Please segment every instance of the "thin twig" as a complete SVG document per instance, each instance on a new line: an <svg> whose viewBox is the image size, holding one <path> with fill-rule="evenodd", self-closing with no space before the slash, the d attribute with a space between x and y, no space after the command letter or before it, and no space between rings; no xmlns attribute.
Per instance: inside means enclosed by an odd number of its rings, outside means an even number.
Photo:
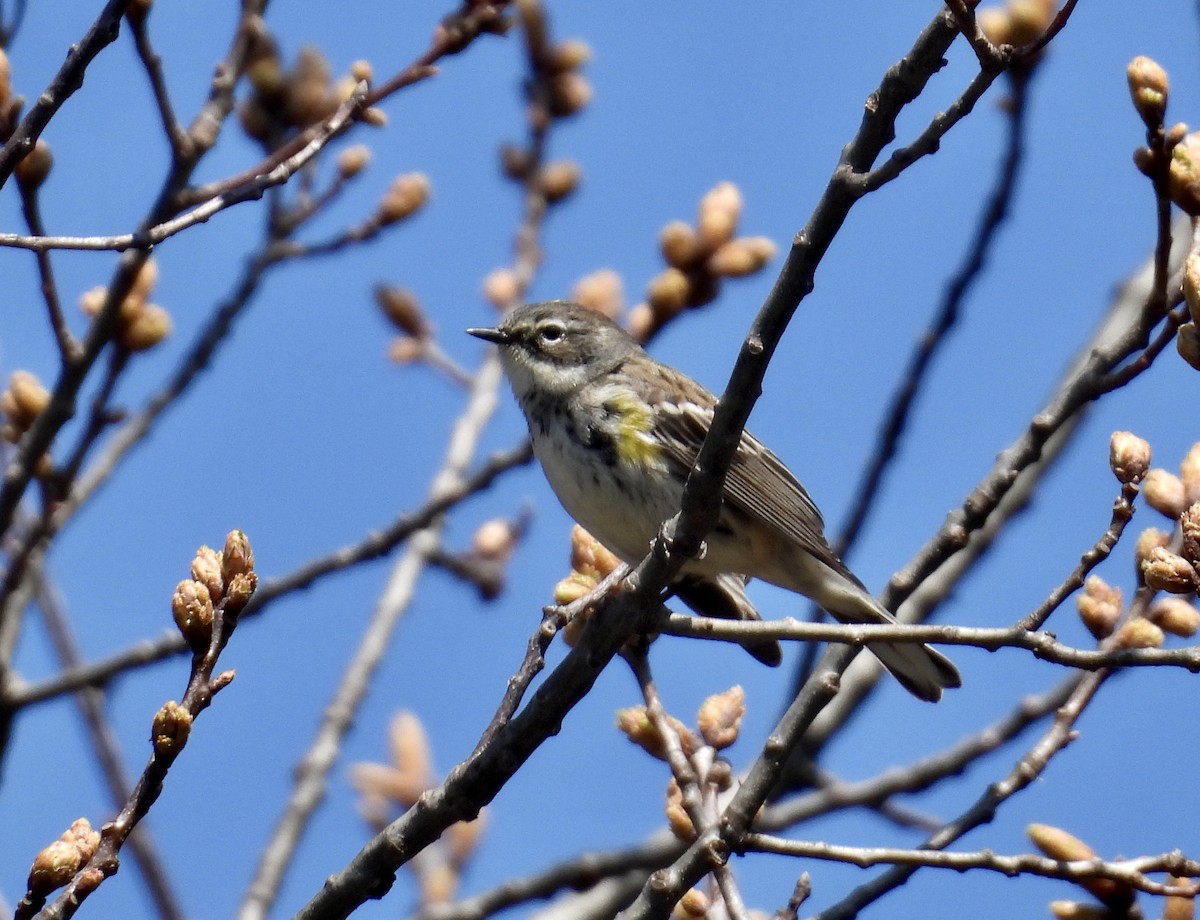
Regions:
<svg viewBox="0 0 1200 920"><path fill-rule="evenodd" d="M82 86L85 72L97 55L117 38L122 17L132 0L109 0L81 40L72 45L66 59L47 88L41 92L13 134L0 149L0 188L6 183L16 166L30 151L47 124L67 99Z"/></svg>
<svg viewBox="0 0 1200 920"><path fill-rule="evenodd" d="M306 589L323 577L349 568L366 560L382 557L458 503L485 489L503 472L528 462L532 456L528 440L524 440L513 448L493 455L479 470L462 480L458 487L427 503L419 510L402 515L382 530L374 531L357 543L349 545L303 565L287 575L264 582L241 616L243 621L259 614L272 602L297 591ZM15 710L90 686L103 686L122 674L188 651L186 644L175 630L153 640L146 640L107 659L67 670L52 679L11 688L5 699L5 706Z"/></svg>
<svg viewBox="0 0 1200 920"><path fill-rule="evenodd" d="M161 58L151 43L146 26L147 16L142 13L127 18L133 37L137 53L147 74L155 100L162 127L176 161L186 160L193 154L191 138L175 114L167 88Z"/></svg>
<svg viewBox="0 0 1200 920"><path fill-rule="evenodd" d="M917 868L944 868L959 872L982 870L1000 873L1007 876L1030 875L1073 882L1108 879L1154 895L1192 897L1200 893L1200 883L1174 884L1154 881L1145 873L1164 872L1179 876L1192 876L1200 873L1200 861L1187 858L1178 850L1153 856L1109 861L1098 858L1084 860L1062 861L1034 854L1001 855L990 851L952 852L890 848L842 846L789 839L754 833L747 836L745 843L748 850L807 858L841 862L864 868L881 865Z"/></svg>
<svg viewBox="0 0 1200 920"><path fill-rule="evenodd" d="M47 252L39 252L36 257L42 297L47 309L48 319L58 347L60 360L64 366L77 358L79 345L69 328L62 307L50 257ZM24 217L30 232L35 235L41 235L45 232L40 211L38 189L23 183L18 183Z"/></svg>
<svg viewBox="0 0 1200 920"><path fill-rule="evenodd" d="M894 457L918 395L936 356L956 324L968 295L986 265L987 256L1009 212L1024 157L1024 141L1028 109L1028 79L1013 80L1010 101L1005 110L1008 115L1005 151L996 181L981 215L961 265L948 281L939 309L914 348L900 385L893 393L877 438L873 455L852 494L857 497L834 544L839 554L844 558L855 542L879 492L885 471Z"/></svg>
<svg viewBox="0 0 1200 920"><path fill-rule="evenodd" d="M1119 496L1114 502L1110 524L1105 532L1094 545L1083 554L1077 567L1036 609L1015 624L1016 628L1031 631L1040 629L1058 606L1077 589L1083 586L1089 573L1109 556L1116 545L1134 513L1133 503L1140 491L1139 483L1124 483Z"/></svg>
<svg viewBox="0 0 1200 920"><path fill-rule="evenodd" d="M132 785L127 774L120 745L107 715L104 691L94 688L86 688L75 695L75 702L84 723L111 799L118 809L132 795ZM141 874L159 916L166 920L181 920L185 915L179 903L148 826L141 825L129 836L128 843L133 860ZM37 602L62 668L73 668L82 665L80 652L58 592L48 578L44 565L39 565L37 575Z"/></svg>
<svg viewBox="0 0 1200 920"><path fill-rule="evenodd" d="M814 623L789 617L762 621L735 621L673 613L662 613L654 628L669 635L712 638L745 645L770 639L842 643L856 648L885 643L927 643L976 647L991 651L1003 648L1025 649L1041 660L1074 668L1092 671L1109 668L1172 666L1200 672L1200 645L1174 649L1111 649L1093 650L1076 648L1060 642L1052 632L1030 632L1018 626L997 628L904 624L871 625Z"/></svg>
<svg viewBox="0 0 1200 920"><path fill-rule="evenodd" d="M231 588L215 607L207 648L196 649L187 686L180 703L168 702L156 713L152 725L152 754L118 816L101 827L99 844L91 858L80 868L51 905L40 911L42 897L29 892L18 907L18 916L23 920L37 910L39 920L66 920L75 914L85 899L119 869L121 851L134 829L147 814L160 795L171 767L187 743L195 719L211 705L216 695L233 681L233 671L215 673L216 665L237 624L237 616L247 596ZM253 591L253 582L248 580L243 583L248 591Z"/></svg>
<svg viewBox="0 0 1200 920"><path fill-rule="evenodd" d="M1031 726L1064 705L1085 675L1075 672L1047 692L1020 700L1010 713L950 746L904 766L891 769L869 779L823 787L765 806L754 824L760 830L782 829L837 810L861 806L874 807L894 796L921 792L948 778L961 775L968 766L1016 739Z"/></svg>
<svg viewBox="0 0 1200 920"><path fill-rule="evenodd" d="M1082 679L1067 702L1058 711L1051 727L1002 780L990 784L972 806L932 836L923 848L934 850L943 849L973 829L992 820L998 807L1014 795L1026 788L1039 777L1052 757L1066 747L1074 739L1074 725L1111 671L1096 671ZM911 866L894 866L875 880L858 888L840 902L818 915L819 920L851 920L865 907L906 882L917 869Z"/></svg>

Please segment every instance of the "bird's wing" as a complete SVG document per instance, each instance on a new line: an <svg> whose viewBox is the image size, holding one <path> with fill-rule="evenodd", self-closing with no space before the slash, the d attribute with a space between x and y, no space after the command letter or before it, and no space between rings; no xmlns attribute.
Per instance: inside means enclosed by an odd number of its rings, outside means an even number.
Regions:
<svg viewBox="0 0 1200 920"><path fill-rule="evenodd" d="M744 432L726 479L724 499L730 510L750 517L776 530L784 538L798 544L811 555L837 572L857 581L829 545L824 535L824 521L811 497L782 461L749 432ZM668 460L682 468L684 476L691 469L712 417L712 407L701 400L663 408L658 419L668 446L666 451Z"/></svg>

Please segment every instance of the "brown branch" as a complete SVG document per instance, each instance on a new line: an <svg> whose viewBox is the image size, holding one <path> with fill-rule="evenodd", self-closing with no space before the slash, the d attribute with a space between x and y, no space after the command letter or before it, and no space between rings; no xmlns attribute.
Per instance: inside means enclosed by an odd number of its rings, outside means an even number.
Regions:
<svg viewBox="0 0 1200 920"><path fill-rule="evenodd" d="M84 900L119 869L119 854L130 835L158 798L171 767L185 746L195 719L211 705L216 695L233 680L233 671L214 674L216 665L237 624L237 616L248 595L227 586L228 592L214 608L211 636L206 647L194 653L188 683L180 703L168 702L155 715L152 730L152 754L137 783L117 816L101 828L99 845L87 863L79 869L51 905L38 913L39 920L64 920L74 915ZM28 894L18 909L18 917L30 916L37 908L33 894ZM254 591L252 579L239 575L248 591Z"/></svg>
<svg viewBox="0 0 1200 920"><path fill-rule="evenodd" d="M828 813L852 807L876 807L888 801L891 797L923 791L948 778L960 775L971 764L1016 739L1032 725L1054 712L1067 702L1085 676L1075 672L1047 692L1021 700L1011 712L949 747L904 766L888 770L875 777L851 783L843 782L813 790L766 806L754 824L758 830L783 829Z"/></svg>
<svg viewBox="0 0 1200 920"><path fill-rule="evenodd" d="M977 647L990 651L1005 648L1025 649L1041 660L1090 671L1112 668L1159 666L1181 667L1194 673L1200 670L1200 645L1176 649L1116 649L1094 650L1080 649L1061 643L1052 632L1030 632L1018 626L998 628L903 624L867 625L814 623L789 617L762 621L733 621L668 612L659 616L654 628L665 634L698 638L710 638L747 645L768 639L841 643L858 648L877 643L928 643Z"/></svg>
<svg viewBox="0 0 1200 920"><path fill-rule="evenodd" d="M437 71L435 64L445 56L461 52L477 37L500 28L508 0L482 0L482 2L466 2L454 13L446 17L435 31L433 40L427 50L413 62L395 75L367 92L363 102L364 108L376 105L400 90L433 76ZM224 195L232 190L252 183L259 177L270 172L309 143L321 126L316 124L301 132L254 167L220 181L193 189L188 196L191 202L199 202Z"/></svg>
<svg viewBox="0 0 1200 920"><path fill-rule="evenodd" d="M1031 875L1073 882L1107 879L1153 895L1195 897L1200 891L1200 883L1171 884L1154 881L1145 873L1164 872L1179 876L1200 875L1200 861L1187 858L1178 850L1153 856L1108 861L1098 858L1082 860L1062 861L1034 854L1000 855L987 850L972 852L953 852L891 848L842 846L815 842L791 840L753 832L744 840L748 850L783 855L840 862L864 868L883 865L911 868L944 868L956 871L983 870L1000 873L1009 877Z"/></svg>
<svg viewBox="0 0 1200 920"><path fill-rule="evenodd" d="M571 889L580 890L593 888L602 880L616 878L633 872L653 870L667 863L682 851L683 846L668 833L662 831L640 845L625 849L586 853L550 866L529 876L510 879L491 889L453 903L428 904L408 920L480 920L512 907L549 897L559 892Z"/></svg>
<svg viewBox="0 0 1200 920"><path fill-rule="evenodd" d="M46 89L42 91L13 134L0 149L0 188L6 183L17 165L31 150L47 124L69 97L82 86L85 72L97 55L117 38L122 17L132 0L109 0L97 18L80 41L72 45L66 59Z"/></svg>
<svg viewBox="0 0 1200 920"><path fill-rule="evenodd" d="M440 545L443 522L438 518L410 538L407 551L397 564L357 653L353 657L309 751L304 755L296 783L277 828L268 843L238 914L239 920L260 920L273 902L339 749L341 740L379 662L386 640L406 609L420 575ZM474 378L467 409L455 427L443 469L436 475L430 491L432 500L458 487L485 423L494 410L502 375L498 354L491 349ZM552 120L535 102L528 105L529 161L534 166L524 181L523 213L517 232L514 272L523 295L542 259L540 232L549 203L537 179L544 156L546 135ZM436 58L458 49L451 25L457 23L468 30L464 39L468 44L489 23L497 23L502 4L475 3L443 21L423 65L429 67ZM394 878L394 867L377 874L378 865L369 870L370 880L357 876L371 890L387 889ZM407 71L371 94L378 99L407 83ZM396 822L373 839L379 841L387 839ZM392 858L399 855L389 846ZM362 896L358 890L350 898Z"/></svg>
<svg viewBox="0 0 1200 920"><path fill-rule="evenodd" d="M192 139L175 114L168 92L160 56L154 49L147 30L147 18L145 10L127 17L137 53L149 80L164 133L170 146L174 161L185 161L193 155Z"/></svg>
<svg viewBox="0 0 1200 920"><path fill-rule="evenodd" d="M49 253L39 252L36 258L42 298L46 306L48 318L57 343L61 365L65 366L77 358L79 345L69 328L62 307ZM23 215L31 234L41 235L45 232L40 211L38 189L19 181L18 188L21 198Z"/></svg>
<svg viewBox="0 0 1200 920"><path fill-rule="evenodd" d="M1004 452L963 507L975 510L974 494L996 495L998 499L981 524L977 520L969 530L962 525L961 511L951 515L941 529L908 565L908 570L932 562L916 582L899 573L883 597L903 622L920 622L952 592L959 580L988 549L1010 520L1025 506L1041 478L1052 468L1087 413L1088 402L1081 402L1075 410L1049 423L1046 409L1035 417L1026 433ZM1136 350L1137 327L1144 321L1146 303L1154 287L1153 256L1121 285L1106 315L1090 339L1081 346L1075 363L1066 370L1051 405L1079 386L1080 380L1095 372L1095 356L1101 353L1114 355L1114 362ZM881 671L871 656L861 656L845 674L840 695L809 732L805 745L815 753L857 707L875 684ZM1036 458L1015 473L1003 464L1003 457L1017 450L1043 422L1051 425L1053 434L1040 434ZM1171 265L1181 266L1187 251L1185 235L1177 232ZM904 589L902 595L889 593L899 583ZM925 555L936 547L936 554Z"/></svg>
<svg viewBox="0 0 1200 920"><path fill-rule="evenodd" d="M117 808L130 799L133 788L127 774L120 745L108 717L104 692L96 688L86 688L75 695L75 703L84 723L111 799ZM165 920L181 920L185 915L179 903L148 827L142 824L129 836L128 846L159 916ZM59 594L47 577L44 566L38 566L36 598L60 664L64 668L73 668L82 665L82 658Z"/></svg>
<svg viewBox="0 0 1200 920"><path fill-rule="evenodd" d="M949 777L959 775L969 764L1011 742L1030 726L1064 704L1083 676L1075 674L1047 693L1023 699L1011 713L941 752L860 782L834 784L764 807L753 826L760 831L780 830L831 812L857 807L879 808L894 796L922 791ZM641 888L648 873L672 863L685 848L665 829L641 845L606 853L581 855L523 879L507 882L456 903L426 906L409 920L478 920L530 900L545 898L566 889L586 890L590 895L605 881L623 889L632 888L629 898Z"/></svg>
<svg viewBox="0 0 1200 920"><path fill-rule="evenodd" d="M1067 597L1083 586L1088 575L1095 567L1108 558L1134 513L1133 503L1140 490L1139 483L1124 483L1118 497L1114 502L1109 527L1096 543L1083 554L1077 567L1035 610L1015 624L1015 628L1030 631L1040 629L1049 617Z"/></svg>
<svg viewBox="0 0 1200 920"><path fill-rule="evenodd" d="M437 499L429 501L419 510L402 515L382 530L374 531L357 543L349 545L303 565L287 575L264 582L241 615L241 621L257 615L270 603L290 594L307 588L323 577L349 568L364 561L382 557L458 503L485 489L503 472L529 462L532 456L528 440L493 456L477 471ZM107 659L67 670L53 678L10 689L5 697L5 706L15 710L87 687L105 685L123 673L187 652L187 646L177 632L171 631L154 640L146 640Z"/></svg>
<svg viewBox="0 0 1200 920"><path fill-rule="evenodd" d="M914 349L900 385L893 394L878 435L873 455L853 492L856 498L835 544L838 553L844 557L855 542L878 494L886 470L895 455L917 397L936 356L957 322L966 298L985 267L988 253L1008 215L1024 157L1024 142L1028 111L1028 79L1013 79L1010 103L1005 108L1008 118L1007 142L999 173L960 267L950 279L938 310Z"/></svg>
<svg viewBox="0 0 1200 920"><path fill-rule="evenodd" d="M54 387L49 405L29 428L0 479L0 534L10 529L15 511L31 479L37 462L49 449L58 432L74 414L76 397L95 360L114 337L119 307L126 297L149 252L142 245L124 254L109 285L104 304L94 319L75 359L64 366ZM173 161L156 200L141 225L142 232L176 214L180 210L179 193L185 187L201 155L211 147L232 105L232 92L250 45L247 23L254 20L265 6L266 0L244 0L240 25L225 59L218 67L208 98L190 130L194 145L191 159ZM88 62L113 39L129 0L111 0L85 39L74 47L55 82L26 117L21 127L0 152L0 184L4 182L24 152L14 158L11 151L32 140L65 98L64 92L77 88Z"/></svg>
<svg viewBox="0 0 1200 920"><path fill-rule="evenodd" d="M1066 747L1074 739L1074 726L1082 712L1111 672L1102 670L1089 674L1081 680L1068 701L1057 712L1052 726L1002 780L989 785L976 802L957 818L947 824L927 841L924 848L932 850L943 849L975 828L991 821L1000 805L1035 781L1042 773L1051 758ZM894 866L874 881L860 887L838 903L817 916L821 920L849 920L857 915L863 908L906 882L917 869L912 866Z"/></svg>

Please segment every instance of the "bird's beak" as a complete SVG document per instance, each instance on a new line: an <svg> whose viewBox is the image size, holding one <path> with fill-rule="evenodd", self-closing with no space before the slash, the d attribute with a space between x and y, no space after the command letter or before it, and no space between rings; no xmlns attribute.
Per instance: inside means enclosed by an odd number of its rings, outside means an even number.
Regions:
<svg viewBox="0 0 1200 920"><path fill-rule="evenodd" d="M509 334L504 330L497 328L469 328L465 331L471 335L484 340L500 345L506 344L510 339Z"/></svg>

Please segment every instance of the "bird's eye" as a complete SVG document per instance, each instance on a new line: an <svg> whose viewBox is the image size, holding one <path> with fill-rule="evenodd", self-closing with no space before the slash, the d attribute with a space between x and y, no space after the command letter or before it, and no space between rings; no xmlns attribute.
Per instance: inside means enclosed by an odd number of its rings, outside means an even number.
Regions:
<svg viewBox="0 0 1200 920"><path fill-rule="evenodd" d="M557 323L549 323L541 328L539 335L542 341L548 343L552 343L561 340L565 334L565 328L561 325Z"/></svg>

